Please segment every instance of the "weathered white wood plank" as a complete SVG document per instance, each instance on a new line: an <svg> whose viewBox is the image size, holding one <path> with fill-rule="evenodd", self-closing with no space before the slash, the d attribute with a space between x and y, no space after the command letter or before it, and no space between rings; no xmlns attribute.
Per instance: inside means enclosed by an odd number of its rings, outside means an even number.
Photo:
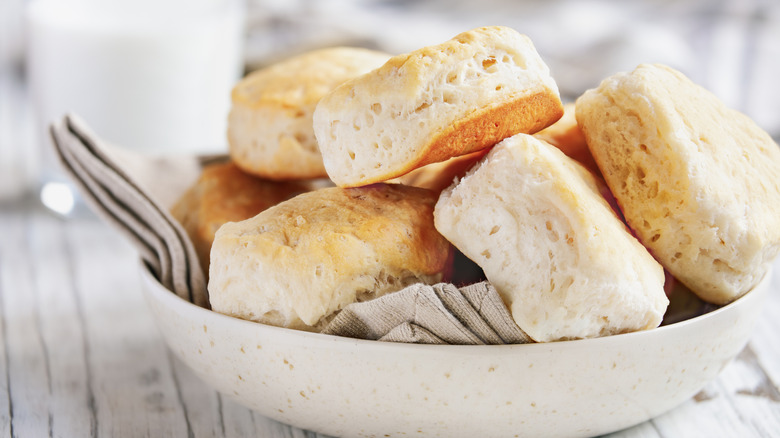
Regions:
<svg viewBox="0 0 780 438"><path fill-rule="evenodd" d="M8 363L7 346L5 325L3 296L5 292L2 277L2 273L0 269L0 438L10 438L12 435L11 420L10 385L7 363ZM2 264L2 253L0 253L0 264Z"/></svg>
<svg viewBox="0 0 780 438"><path fill-rule="evenodd" d="M603 436L606 438L661 438L652 421L647 421L636 426L617 432Z"/></svg>
<svg viewBox="0 0 780 438"><path fill-rule="evenodd" d="M225 433L226 437L236 436L239 437L262 436L269 436L276 437L281 435L268 433L267 431L258 430L253 413L249 410L238 404L226 396L219 395L221 402L221 410Z"/></svg>
<svg viewBox="0 0 780 438"><path fill-rule="evenodd" d="M93 408L93 395L89 377L89 368L82 314L76 293L73 287L73 279L65 246L62 221L50 215L39 213L31 215L28 225L31 256L35 261L36 297L41 337L47 353L50 382L50 407L51 435L59 437L94 437L96 432L96 420Z"/></svg>
<svg viewBox="0 0 780 438"><path fill-rule="evenodd" d="M717 381L708 385L692 399L667 413L654 419L653 423L661 436L688 437L725 437L732 436L747 437L754 436L740 421L739 417L728 399L722 386Z"/></svg>
<svg viewBox="0 0 780 438"><path fill-rule="evenodd" d="M51 416L49 410L50 403L49 358L39 330L38 306L34 292L35 281L32 263L26 242L28 229L25 223L26 218L19 214L10 215L0 214L0 223L3 227L3 237L0 241L0 290L2 290L2 302L5 350L7 355L6 379L8 387L7 392L9 411L11 415L9 426L13 436L29 436L44 437L50 435Z"/></svg>
<svg viewBox="0 0 780 438"><path fill-rule="evenodd" d="M294 428L263 416L253 412L253 416L258 432L259 436L270 436L282 438L305 438L307 432L300 429Z"/></svg>
<svg viewBox="0 0 780 438"><path fill-rule="evenodd" d="M171 371L178 387L184 410L189 420L193 438L226 438L224 424L221 411L221 401L216 393L203 382L179 359L169 352L168 356L172 367ZM238 438L244 437L239 434Z"/></svg>
<svg viewBox="0 0 780 438"><path fill-rule="evenodd" d="M84 315L92 385L95 403L98 436L123 437L127 436L186 437L192 434L182 407L165 348L142 298L135 251L112 230L96 220L69 222L66 228L68 246L73 262L75 285L81 301Z"/></svg>
<svg viewBox="0 0 780 438"><path fill-rule="evenodd" d="M719 382L725 390L726 396L735 410L741 422L747 426L755 436L780 436L780 393L770 380L767 374L758 361L753 346L749 344L723 373Z"/></svg>
<svg viewBox="0 0 780 438"><path fill-rule="evenodd" d="M13 257L12 244L10 233L17 233L21 230L12 227L13 222L9 219L10 215L0 212L0 226L7 232L0 234L0 392L0 427L0 437L7 438L12 437L12 408L10 390L11 385L9 368L10 356L8 341L8 331L5 327L8 323L5 317L7 306L5 296L10 293L11 282L7 280L4 259Z"/></svg>
<svg viewBox="0 0 780 438"><path fill-rule="evenodd" d="M771 290L761 316L751 339L753 350L759 363L775 389L780 390L780 258L774 264Z"/></svg>

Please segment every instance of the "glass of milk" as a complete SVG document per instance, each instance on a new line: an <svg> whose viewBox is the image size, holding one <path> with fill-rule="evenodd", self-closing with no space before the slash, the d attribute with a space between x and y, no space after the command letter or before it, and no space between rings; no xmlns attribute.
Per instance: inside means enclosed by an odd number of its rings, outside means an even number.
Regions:
<svg viewBox="0 0 780 438"><path fill-rule="evenodd" d="M242 0L31 0L27 13L28 84L38 125L41 171L44 195L47 184L65 182L54 159L47 125L69 112L77 114L103 139L113 144L145 154L158 155L212 153L226 151L226 122L230 104L230 91L243 73L245 6ZM60 195L63 189L58 186L52 193Z"/></svg>

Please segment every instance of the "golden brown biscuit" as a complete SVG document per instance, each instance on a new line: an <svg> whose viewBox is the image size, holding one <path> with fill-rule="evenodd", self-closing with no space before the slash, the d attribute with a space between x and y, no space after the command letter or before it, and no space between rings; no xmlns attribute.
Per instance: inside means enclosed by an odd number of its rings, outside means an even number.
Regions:
<svg viewBox="0 0 780 438"><path fill-rule="evenodd" d="M241 318L278 326L317 331L337 311L350 303L374 298L418 282L432 284L440 281L451 260L451 245L433 227L433 209L437 196L429 190L395 184L377 184L353 189L328 188L302 194L267 210L248 220L224 225L218 231L212 248L209 287L210 300L213 310Z"/></svg>
<svg viewBox="0 0 780 438"><path fill-rule="evenodd" d="M460 34L446 42L394 57L381 67L343 84L324 97L317 106L314 116L314 128L328 175L340 187L351 187L393 179L419 167L490 147L505 138L519 132L533 133L551 124L562 116L562 107L557 86L529 38L509 28L496 26L480 28Z"/></svg>
<svg viewBox="0 0 780 438"><path fill-rule="evenodd" d="M272 206L310 189L303 183L286 183L263 180L242 172L232 161L206 166L197 182L187 190L171 209L171 213L182 225L192 240L204 272L208 272L210 251L217 229L225 223L245 220Z"/></svg>
<svg viewBox="0 0 780 438"><path fill-rule="evenodd" d="M653 328L660 324L668 302L664 290L663 268L631 234L601 195L596 177L556 148L530 135L518 134L499 143L478 165L456 184L443 192L435 208L435 225L440 232L467 256L480 265L507 305L519 327L538 342L594 337Z"/></svg>
<svg viewBox="0 0 780 438"><path fill-rule="evenodd" d="M391 55L362 48L337 47L308 52L280 62L250 74L236 85L232 92L232 105L228 120L228 141L231 158L245 171L264 178L278 180L315 178L327 176L312 128L312 114L316 105L322 96L345 81L382 65Z"/></svg>
<svg viewBox="0 0 780 438"><path fill-rule="evenodd" d="M588 91L576 101L576 116L591 151L628 222L640 240L670 272L703 299L718 304L727 303L749 290L761 280L780 249L780 149L770 136L745 115L729 108L714 95L691 81L678 71L662 65L641 65L632 72L616 74L606 79L595 89Z"/></svg>

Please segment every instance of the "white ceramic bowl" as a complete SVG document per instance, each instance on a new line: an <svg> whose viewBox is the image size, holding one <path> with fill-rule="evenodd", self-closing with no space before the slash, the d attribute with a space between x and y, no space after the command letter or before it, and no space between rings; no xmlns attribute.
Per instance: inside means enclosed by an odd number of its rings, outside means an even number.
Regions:
<svg viewBox="0 0 780 438"><path fill-rule="evenodd" d="M384 343L289 330L231 318L190 304L164 288L145 269L143 274L147 300L170 349L215 389L263 415L297 427L336 436L423 436L427 437L524 436L592 436L626 428L663 413L691 397L716 376L746 344L769 287L769 274L755 289L731 304L693 319L647 331L586 340L505 346L440 346Z"/></svg>

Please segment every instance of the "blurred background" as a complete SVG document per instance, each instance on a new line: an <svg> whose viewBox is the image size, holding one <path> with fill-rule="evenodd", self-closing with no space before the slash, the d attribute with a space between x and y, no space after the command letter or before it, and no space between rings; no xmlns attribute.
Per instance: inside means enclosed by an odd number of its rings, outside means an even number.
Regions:
<svg viewBox="0 0 780 438"><path fill-rule="evenodd" d="M229 99L229 85L244 73L307 50L334 45L363 46L398 54L447 40L458 33L483 25L506 25L530 36L555 78L565 101L570 101L614 72L630 70L640 63L659 62L677 68L731 106L749 115L777 140L780 133L780 3L776 0L646 0L642 1L566 0L395 1L381 0L192 0L139 0L133 3L144 8L133 28L121 37L106 37L108 30L95 25L96 33L80 37L111 44L112 59L66 56L82 39L56 38L58 44L46 54L48 64L40 63L37 68L53 78L86 77L99 86L132 89L133 81L143 81L130 73L115 79L109 67L125 62L122 72L147 70L153 62L161 70L187 67L174 75L175 81L201 90L195 79L229 84L213 88L210 96L180 94L157 99L155 120L173 130L173 123L162 120L174 114L185 115L194 107L207 106L213 110L203 117L213 118L218 137L197 134L174 148L174 140L148 146L148 150L165 154L167 147L177 152L225 150L222 129ZM29 10L37 0L0 0L0 203L39 191L46 160L45 121L36 112L52 91L31 80L31 42ZM63 10L52 15L59 19L70 14L80 29L91 24L78 21L87 16L103 25L107 20L88 8L98 4L123 5L123 0L47 0ZM151 105L134 108L108 105L102 116L111 121L150 116ZM141 46L128 45L126 38L152 34L156 16L166 16L164 42L148 40ZM149 59L148 51L162 46L194 55L186 59L167 54ZM214 24L222 3L241 3L225 20ZM206 126L188 115L179 122L191 133ZM68 90L83 101L89 100L96 87ZM238 58L236 71L219 67L232 63L231 52ZM107 140L122 143L97 129ZM193 4L204 9L192 12Z"/></svg>

